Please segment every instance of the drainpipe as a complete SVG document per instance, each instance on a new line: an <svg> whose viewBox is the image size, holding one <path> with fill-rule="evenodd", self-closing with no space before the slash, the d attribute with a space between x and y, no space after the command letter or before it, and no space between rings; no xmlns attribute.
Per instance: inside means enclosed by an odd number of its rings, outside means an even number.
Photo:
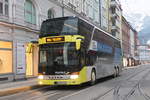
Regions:
<svg viewBox="0 0 150 100"><path fill-rule="evenodd" d="M64 0L62 0L62 17L64 17Z"/></svg>
<svg viewBox="0 0 150 100"><path fill-rule="evenodd" d="M15 60L17 60L16 56L17 58L16 54L17 50L16 52L16 44L14 38L15 40L14 35L14 27L12 27L12 36L13 46L12 51L13 49L13 54L11 55L13 55L12 59L13 65L12 63L13 71L14 79L12 80L16 81L16 75L17 71L16 67L17 65L17 61ZM15 9L14 11L15 8L14 9L15 6L15 1L13 0L12 3L13 7L12 5L13 9L12 7L12 25L14 25L14 20L15 14L14 16L15 12Z"/></svg>
<svg viewBox="0 0 150 100"><path fill-rule="evenodd" d="M101 29L101 12L102 14L101 9L101 0L99 0L99 17L100 27Z"/></svg>

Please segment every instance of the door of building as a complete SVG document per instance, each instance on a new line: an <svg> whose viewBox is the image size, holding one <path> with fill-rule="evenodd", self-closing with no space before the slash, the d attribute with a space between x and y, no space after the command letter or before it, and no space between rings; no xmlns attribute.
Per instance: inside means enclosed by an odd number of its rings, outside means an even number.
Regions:
<svg viewBox="0 0 150 100"><path fill-rule="evenodd" d="M38 74L38 45L37 44L29 43L28 43L26 47L26 76L29 77L37 76Z"/></svg>

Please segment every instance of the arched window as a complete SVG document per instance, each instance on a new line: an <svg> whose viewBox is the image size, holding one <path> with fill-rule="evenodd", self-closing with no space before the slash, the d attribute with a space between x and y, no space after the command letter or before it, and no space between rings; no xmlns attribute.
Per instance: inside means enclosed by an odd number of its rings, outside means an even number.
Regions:
<svg viewBox="0 0 150 100"><path fill-rule="evenodd" d="M33 4L30 0L26 0L25 5L25 21L32 24L36 24L36 12L35 8Z"/></svg>
<svg viewBox="0 0 150 100"><path fill-rule="evenodd" d="M0 0L0 15L4 15L8 16L9 12L8 11L9 6L8 8L8 0Z"/></svg>
<svg viewBox="0 0 150 100"><path fill-rule="evenodd" d="M50 19L55 17L55 11L53 9L49 9L48 12L48 18Z"/></svg>

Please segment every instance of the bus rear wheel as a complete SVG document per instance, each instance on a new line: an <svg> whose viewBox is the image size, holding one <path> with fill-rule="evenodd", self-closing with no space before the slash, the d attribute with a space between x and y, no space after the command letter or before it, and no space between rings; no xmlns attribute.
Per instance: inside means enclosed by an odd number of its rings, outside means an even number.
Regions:
<svg viewBox="0 0 150 100"><path fill-rule="evenodd" d="M121 75L120 74L120 70L118 65L116 69L117 69L117 76Z"/></svg>
<svg viewBox="0 0 150 100"><path fill-rule="evenodd" d="M91 80L90 85L94 85L96 82L96 74L94 70L92 70L91 75Z"/></svg>
<svg viewBox="0 0 150 100"><path fill-rule="evenodd" d="M117 69L118 68L114 67L114 72L113 77L116 78L117 76Z"/></svg>

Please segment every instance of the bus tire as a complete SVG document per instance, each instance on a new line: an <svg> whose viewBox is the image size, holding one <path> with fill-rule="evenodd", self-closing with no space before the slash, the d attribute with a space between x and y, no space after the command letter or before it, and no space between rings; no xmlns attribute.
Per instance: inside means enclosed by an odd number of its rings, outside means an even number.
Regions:
<svg viewBox="0 0 150 100"><path fill-rule="evenodd" d="M118 68L114 67L114 72L113 77L116 78L117 76L117 69Z"/></svg>
<svg viewBox="0 0 150 100"><path fill-rule="evenodd" d="M117 76L121 75L120 74L119 66L117 66Z"/></svg>
<svg viewBox="0 0 150 100"><path fill-rule="evenodd" d="M116 77L120 76L119 75L119 68L120 67L116 66Z"/></svg>
<svg viewBox="0 0 150 100"><path fill-rule="evenodd" d="M91 73L91 78L90 85L94 85L96 82L96 73L94 69L93 69Z"/></svg>

